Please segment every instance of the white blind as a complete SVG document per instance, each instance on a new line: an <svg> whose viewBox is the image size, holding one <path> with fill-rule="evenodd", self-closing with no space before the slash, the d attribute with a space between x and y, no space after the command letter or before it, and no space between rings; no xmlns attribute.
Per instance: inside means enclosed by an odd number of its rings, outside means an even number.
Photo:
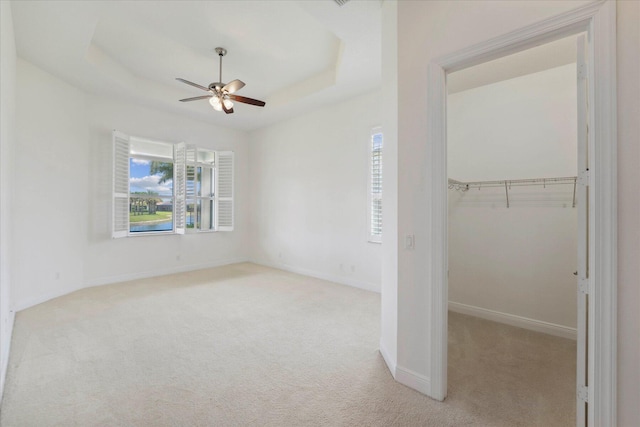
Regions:
<svg viewBox="0 0 640 427"><path fill-rule="evenodd" d="M217 231L232 231L234 226L233 215L234 217L234 199L233 201L234 185L233 179L234 173L234 152L221 151L217 152L216 167L217 174L215 198L217 207L216 212Z"/></svg>
<svg viewBox="0 0 640 427"><path fill-rule="evenodd" d="M174 151L173 155L174 159L174 178L173 182L174 194L173 215L175 231L178 234L184 234L186 227L186 217L185 213L186 199L186 147L185 143L179 143L174 145Z"/></svg>
<svg viewBox="0 0 640 427"><path fill-rule="evenodd" d="M383 175L383 161L382 157L383 141L383 134L378 130L374 130L371 137L370 158L370 237L375 241L380 241L382 233L382 197Z"/></svg>
<svg viewBox="0 0 640 427"><path fill-rule="evenodd" d="M129 226L129 149L130 144L128 135L122 133L114 130L112 133L113 149L113 190L112 205L113 209L112 216L112 238L118 238L128 236Z"/></svg>

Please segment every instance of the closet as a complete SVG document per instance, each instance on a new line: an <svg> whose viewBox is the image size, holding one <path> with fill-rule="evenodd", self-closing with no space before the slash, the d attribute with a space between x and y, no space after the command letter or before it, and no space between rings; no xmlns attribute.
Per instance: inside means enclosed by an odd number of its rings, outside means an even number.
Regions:
<svg viewBox="0 0 640 427"><path fill-rule="evenodd" d="M574 274L577 261L577 217L575 202L577 176L576 70L574 62L449 94L448 101L449 247L449 309L569 338L575 338L576 316L576 283Z"/></svg>
<svg viewBox="0 0 640 427"><path fill-rule="evenodd" d="M467 396L474 403L499 410L499 404L509 404L509 396L529 394L528 405L521 410L534 413L557 412L553 421L539 419L540 423L575 424L576 339L577 307L576 281L578 236L578 213L576 208L577 172L577 102L576 37L571 37L447 75L448 264L449 328L449 364L450 390ZM488 400L477 393L480 388L485 392L498 394L499 399Z"/></svg>

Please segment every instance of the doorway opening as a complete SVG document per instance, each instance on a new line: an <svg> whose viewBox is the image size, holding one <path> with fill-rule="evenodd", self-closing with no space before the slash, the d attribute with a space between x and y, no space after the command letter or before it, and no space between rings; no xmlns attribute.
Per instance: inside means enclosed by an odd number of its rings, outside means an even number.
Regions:
<svg viewBox="0 0 640 427"><path fill-rule="evenodd" d="M585 243L587 228L578 229L578 210L587 210L578 187L578 153L579 125L587 119L577 120L587 109L578 107L577 34L462 70L447 74L448 265L449 324L448 329L448 362L449 394L488 414L499 414L502 421L516 423L524 417L537 425L576 425L576 369L578 358L576 347L579 294L576 277L579 242ZM582 359L586 358L584 347L580 347Z"/></svg>
<svg viewBox="0 0 640 427"><path fill-rule="evenodd" d="M429 396L442 401L447 395L447 354L448 272L447 229L446 110L447 74L578 33L586 32L585 64L582 69L589 94L587 143L583 159L588 159L588 170L578 171L578 182L587 194L586 211L580 220L588 230L586 248L588 267L578 283L583 294L588 316L584 321L588 334L585 340L586 362L584 369L588 382L577 388L576 394L583 403L585 423L579 426L616 425L616 341L617 199L616 177L617 173L616 148L617 144L616 93L616 3L612 1L590 3L564 13L432 60L428 69L427 96L427 126L428 168L426 172L426 188L432 199L427 209L429 237L425 244L430 270L428 281L430 373L428 384Z"/></svg>

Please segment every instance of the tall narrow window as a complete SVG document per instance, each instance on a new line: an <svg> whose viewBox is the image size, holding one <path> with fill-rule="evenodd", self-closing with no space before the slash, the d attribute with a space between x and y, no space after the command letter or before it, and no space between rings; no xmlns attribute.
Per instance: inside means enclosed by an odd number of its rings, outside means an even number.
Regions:
<svg viewBox="0 0 640 427"><path fill-rule="evenodd" d="M383 161L382 157L383 143L383 136L381 128L374 128L371 133L370 148L370 166L369 197L369 241L374 242L381 242L382 232L382 207Z"/></svg>

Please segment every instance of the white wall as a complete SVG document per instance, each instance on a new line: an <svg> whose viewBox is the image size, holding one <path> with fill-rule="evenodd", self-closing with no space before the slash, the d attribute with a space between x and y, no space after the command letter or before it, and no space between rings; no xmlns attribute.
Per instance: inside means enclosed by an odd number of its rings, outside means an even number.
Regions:
<svg viewBox="0 0 640 427"><path fill-rule="evenodd" d="M16 53L11 6L9 2L2 1L0 5L0 400L3 393L12 332L14 315L11 309L11 283L12 273L11 262L13 258L11 254L11 207L14 182L12 173L13 169L13 153L16 142L15 129L16 71Z"/></svg>
<svg viewBox="0 0 640 427"><path fill-rule="evenodd" d="M87 226L86 207L89 201L87 180L88 138L85 96L83 92L42 71L29 63L19 59L17 66L17 140L14 176L15 182L21 184L15 190L13 205L13 251L14 281L12 289L14 304L18 309L43 296L52 296L80 288L83 283L83 263Z"/></svg>
<svg viewBox="0 0 640 427"><path fill-rule="evenodd" d="M14 306L20 309L87 286L247 260L248 154L245 134L150 109L112 101L85 93L23 60L18 60L17 139L14 181L21 184L13 202L14 258ZM236 152L236 230L232 232L178 236L174 235L134 237L112 240L110 236L111 192L111 129L116 129L134 135L175 142L184 141L215 149L229 149Z"/></svg>
<svg viewBox="0 0 640 427"><path fill-rule="evenodd" d="M372 127L380 125L381 116L378 107L381 96L377 91L333 106L321 108L308 114L251 133L250 159L252 250L251 259L255 262L359 287L379 291L381 252L380 244L368 243L367 190L369 167L369 146Z"/></svg>
<svg viewBox="0 0 640 427"><path fill-rule="evenodd" d="M573 185L542 187L513 187L509 192L511 206L507 208L504 188L487 188L465 192L449 190L449 299L451 310L510 321L519 326L537 328L549 333L573 335L569 329L576 327L576 280L572 272L577 269L577 212L572 207ZM449 177L462 181L494 180L575 176L577 157L576 65L571 64L448 95L447 101L447 137ZM553 325L528 322L521 318L545 322Z"/></svg>
<svg viewBox="0 0 640 427"><path fill-rule="evenodd" d="M449 177L461 181L469 181L575 176L577 168L577 125L576 64L570 64L448 95L447 100L447 127L448 171Z"/></svg>
<svg viewBox="0 0 640 427"><path fill-rule="evenodd" d="M509 2L487 1L431 1L427 2L398 2L398 30L399 132L398 141L399 165L410 173L399 173L398 198L399 232L416 232L416 251L398 250L398 363L428 380L430 375L429 318L425 309L430 303L428 296L428 266L424 266L427 254L420 244L426 237L428 219L421 209L413 209L414 205L427 205L430 197L424 190L424 180L420 176L426 152L427 66L432 59L589 3L585 1L527 1ZM620 426L640 425L640 408L637 404L640 380L640 348L638 331L640 320L637 308L640 303L638 282L640 251L638 231L640 227L640 197L637 184L640 180L638 110L640 88L638 78L639 24L638 1L618 1L618 48L618 97L619 225L618 309L619 317L618 352L618 421ZM386 165L387 172L395 165ZM393 263L385 257L382 262Z"/></svg>
<svg viewBox="0 0 640 427"><path fill-rule="evenodd" d="M427 130L427 69L430 61L438 57L572 9L589 2L569 1L527 1L511 2L489 1L430 1L426 2L398 2L398 18L396 23L398 34L398 163L387 167L386 172L398 175L397 195L398 235L415 234L415 250L404 249L400 240L396 247L398 264L397 341L398 368L406 373L404 383L425 389L429 387L431 362L429 310L431 303L429 295L430 271L425 243L429 237L428 232L429 221L428 208L431 196L427 190L425 173L428 163ZM385 253L384 263L392 264L395 259ZM383 293L383 307L388 304ZM386 347L392 346L383 342Z"/></svg>

